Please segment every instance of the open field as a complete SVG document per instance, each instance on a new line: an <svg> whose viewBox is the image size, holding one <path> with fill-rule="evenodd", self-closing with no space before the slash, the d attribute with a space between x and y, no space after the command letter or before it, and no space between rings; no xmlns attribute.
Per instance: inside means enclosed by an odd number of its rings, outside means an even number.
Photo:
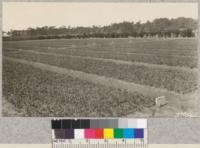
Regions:
<svg viewBox="0 0 200 148"><path fill-rule="evenodd" d="M5 96L10 96L6 99L12 103L18 108L23 108L26 112L28 116L39 116L37 115L46 116L103 116L123 116L129 113L133 113L136 111L141 110L142 107L148 106L152 106L154 102L151 98L135 93L130 93L119 89L115 89L110 87L104 87L101 85L97 85L81 80L81 81L70 76L61 75L51 72L50 73L42 70L25 65L9 61L5 61L5 65L10 65L4 68L5 72L4 72L6 79L4 87Z"/></svg>
<svg viewBox="0 0 200 148"><path fill-rule="evenodd" d="M196 89L197 83L197 77L195 71L187 70L176 70L168 68L169 69L158 67L160 68L154 68L150 66L146 66L134 64L130 65L126 64L117 64L119 63L101 61L88 59L82 59L75 57L70 57L51 55L38 54L22 52L11 54L10 53L10 57L14 57L16 58L23 59L36 62L40 62L52 65L70 69L81 71L88 73L93 73L98 75L102 75L107 77L111 77L123 80L130 82L134 82L138 84L143 84L154 87L163 88L177 92L181 93L185 93L190 92Z"/></svg>
<svg viewBox="0 0 200 148"><path fill-rule="evenodd" d="M84 39L86 40L76 42L76 40L71 40L64 43L60 41L56 44L51 44L50 41L45 41L40 44L36 41L32 41L33 47L29 41L25 41L20 44L20 43L15 42L11 44L5 44L5 47L9 49L15 47L15 49L24 49L31 50L32 49L38 51L52 53L83 56L88 56L100 58L113 59L129 61L156 64L162 65L177 66L195 68L197 67L197 45L191 45L190 41L194 43L197 41L193 39L188 39L190 40L189 44L186 39L179 39L175 42L172 40L156 40L152 43L150 39L118 39L110 40L112 39L90 39L92 40ZM180 45L182 41L185 45ZM171 41L168 45L165 44ZM31 45L31 49L30 48Z"/></svg>
<svg viewBox="0 0 200 148"><path fill-rule="evenodd" d="M3 53L4 57L3 64L3 94L4 98L17 108L21 108L26 116L122 116L135 115L140 112L155 107L155 98L161 96L165 96L168 104L163 108L159 108L157 111L165 110L164 117L170 112L170 116L176 116L176 112L192 111L191 102L198 98L194 95L190 95L197 91L198 80L197 59L197 39L79 39L65 40L61 39L59 40L15 41L3 43ZM153 114L148 115L153 117Z"/></svg>

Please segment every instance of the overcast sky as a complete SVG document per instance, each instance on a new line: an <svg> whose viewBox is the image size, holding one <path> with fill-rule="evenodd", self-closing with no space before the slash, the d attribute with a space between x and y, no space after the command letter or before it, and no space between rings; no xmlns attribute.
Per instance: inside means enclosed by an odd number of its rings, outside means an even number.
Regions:
<svg viewBox="0 0 200 148"><path fill-rule="evenodd" d="M152 21L156 18L165 17L169 18L186 17L190 17L196 19L198 18L198 5L194 3L132 3L60 3L34 2L3 2L3 30L7 31L11 29L26 29L29 27L54 26L58 27L63 26L72 26L70 27L79 26L91 26L93 25L102 26L124 21L132 21L136 22L138 21L145 22L148 20Z"/></svg>

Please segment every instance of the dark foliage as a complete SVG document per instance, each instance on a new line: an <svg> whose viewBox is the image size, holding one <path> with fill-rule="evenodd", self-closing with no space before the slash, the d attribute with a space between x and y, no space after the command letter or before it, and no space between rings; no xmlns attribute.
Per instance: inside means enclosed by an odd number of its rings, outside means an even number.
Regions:
<svg viewBox="0 0 200 148"><path fill-rule="evenodd" d="M12 30L8 32L9 37L4 37L4 40L14 40L37 39L46 39L65 38L69 39L74 38L116 38L139 37L193 37L196 35L197 25L197 21L191 18L188 18L181 17L174 19L162 18L156 19L152 22L147 21L146 23L135 22L129 22L115 23L108 26L102 26L96 27L98 26L88 27L79 27L71 28L70 26L68 27L63 26L59 28L57 28L53 26L48 27L48 26L33 28L29 28L26 30Z"/></svg>

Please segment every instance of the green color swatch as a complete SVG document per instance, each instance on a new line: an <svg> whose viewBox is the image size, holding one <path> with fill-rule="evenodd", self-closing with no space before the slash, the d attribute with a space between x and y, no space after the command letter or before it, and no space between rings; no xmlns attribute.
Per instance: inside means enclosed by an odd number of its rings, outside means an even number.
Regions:
<svg viewBox="0 0 200 148"><path fill-rule="evenodd" d="M117 128L115 128L114 131L114 138L123 138L123 129Z"/></svg>

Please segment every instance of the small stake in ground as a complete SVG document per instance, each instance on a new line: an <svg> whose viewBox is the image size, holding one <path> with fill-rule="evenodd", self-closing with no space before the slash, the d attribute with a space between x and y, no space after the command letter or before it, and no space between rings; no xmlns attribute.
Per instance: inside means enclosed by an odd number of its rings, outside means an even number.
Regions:
<svg viewBox="0 0 200 148"><path fill-rule="evenodd" d="M157 106L161 107L167 104L165 97L166 96L161 96L159 97L158 97L155 99L156 105Z"/></svg>

